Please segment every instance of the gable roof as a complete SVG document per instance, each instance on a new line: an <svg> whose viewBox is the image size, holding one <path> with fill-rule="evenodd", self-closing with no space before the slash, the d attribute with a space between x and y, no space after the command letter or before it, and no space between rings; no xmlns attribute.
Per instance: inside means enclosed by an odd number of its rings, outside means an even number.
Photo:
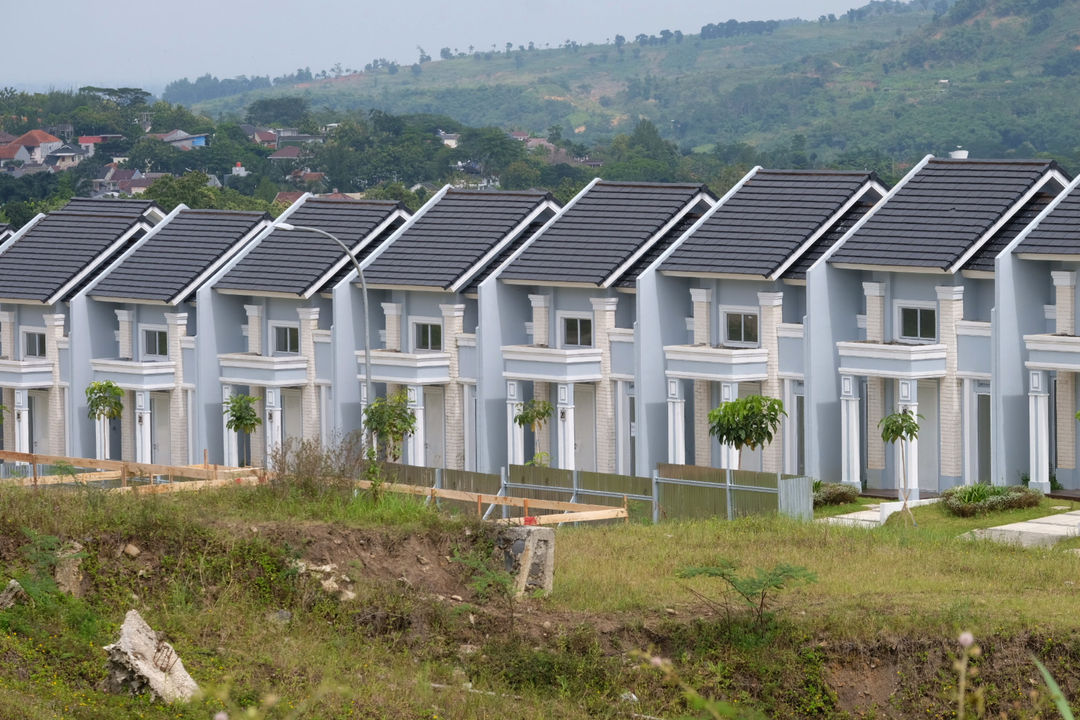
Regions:
<svg viewBox="0 0 1080 720"><path fill-rule="evenodd" d="M12 142L17 138L15 136L3 131L0 131L0 145L6 144Z"/></svg>
<svg viewBox="0 0 1080 720"><path fill-rule="evenodd" d="M1042 188L993 235L972 257L964 266L964 270L994 272L996 256L1010 244L1046 208L1050 205L1063 189L1059 183L1051 182Z"/></svg>
<svg viewBox="0 0 1080 720"><path fill-rule="evenodd" d="M703 196L711 200L715 199L705 185L693 183L642 183L597 181L583 190L532 240L521 254L500 272L503 280L584 284L598 286L614 283L617 272L621 275L640 253L645 252L661 230L677 222L681 213L688 212Z"/></svg>
<svg viewBox="0 0 1080 720"><path fill-rule="evenodd" d="M61 210L47 215L23 231L0 255L0 297L46 303L64 300L75 291L77 281L116 256L149 226L140 217L127 215L83 214Z"/></svg>
<svg viewBox="0 0 1080 720"><path fill-rule="evenodd" d="M336 273L339 267L352 268L340 246L322 235L297 228L293 231L275 230L261 238L214 287L220 290L239 290L257 294L264 292L287 293L304 296L320 290L328 273ZM372 200L340 200L309 198L287 216L288 224L316 227L335 235L361 259L407 217L403 205L394 201ZM389 222L397 217L397 224Z"/></svg>
<svg viewBox="0 0 1080 720"><path fill-rule="evenodd" d="M1064 193L1059 196L1054 205L1028 233L1014 249L1014 253L1023 255L1080 256L1080 193L1077 189L1080 178L1071 183Z"/></svg>
<svg viewBox="0 0 1080 720"><path fill-rule="evenodd" d="M844 239L843 243L829 259L829 263L898 267L954 272L954 266L979 249L981 241L989 240L988 233L1006 222L1022 200L1052 173L1063 175L1055 162L1043 160L994 160L940 159L931 157L919 165Z"/></svg>
<svg viewBox="0 0 1080 720"><path fill-rule="evenodd" d="M90 294L95 297L152 301L174 304L182 301L195 289L190 286L241 248L243 244L269 218L265 213L245 211L203 210L182 209L176 212L167 220L154 228L154 232L110 269L91 289Z"/></svg>
<svg viewBox="0 0 1080 720"><path fill-rule="evenodd" d="M62 140L42 130L36 129L27 132L17 138L12 142L16 144L28 147L37 147L46 143L62 143Z"/></svg>
<svg viewBox="0 0 1080 720"><path fill-rule="evenodd" d="M29 159L30 156L25 147L15 142L0 146L0 160L6 160Z"/></svg>
<svg viewBox="0 0 1080 720"><path fill-rule="evenodd" d="M519 238L524 224L546 207L554 208L554 201L549 193L538 191L473 191L450 189L440 196L433 197L395 236L392 242L364 271L368 285L419 286L443 290L455 290L477 272L491 267L491 261L509 243ZM484 268L475 267L483 261Z"/></svg>
<svg viewBox="0 0 1080 720"><path fill-rule="evenodd" d="M267 157L271 160L288 159L296 159L300 157L301 153L301 148L297 145L288 145L276 151Z"/></svg>
<svg viewBox="0 0 1080 720"><path fill-rule="evenodd" d="M87 198L73 198L62 208L63 212L86 214L101 214L136 218L151 215L163 216L164 212L154 201L133 199Z"/></svg>
<svg viewBox="0 0 1080 720"><path fill-rule="evenodd" d="M1 242L11 235L13 231L10 225L4 223L0 223L0 242Z"/></svg>
<svg viewBox="0 0 1080 720"><path fill-rule="evenodd" d="M660 266L662 272L694 275L733 274L774 278L788 263L807 250L806 244L835 224L835 216L855 201L875 184L881 186L872 172L776 170L757 170L740 185L737 190L707 212L701 222L679 241L676 248Z"/></svg>
<svg viewBox="0 0 1080 720"><path fill-rule="evenodd" d="M859 197L855 203L837 220L830 226L828 230L791 264L783 274L783 278L789 280L805 280L807 272L813 264L831 248L865 215L881 200L883 194L876 189L870 189Z"/></svg>

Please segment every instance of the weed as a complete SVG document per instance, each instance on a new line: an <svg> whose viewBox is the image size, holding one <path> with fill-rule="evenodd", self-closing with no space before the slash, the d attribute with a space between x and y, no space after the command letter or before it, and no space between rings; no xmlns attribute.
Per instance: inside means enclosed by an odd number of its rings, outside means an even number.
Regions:
<svg viewBox="0 0 1080 720"><path fill-rule="evenodd" d="M678 573L679 577L687 579L701 576L719 578L725 582L730 590L748 607L759 628L763 629L769 616L768 609L774 601L774 595L791 585L815 582L817 577L804 567L781 563L768 570L757 568L753 575L738 575L734 564L729 560L721 559L716 565L683 568Z"/></svg>

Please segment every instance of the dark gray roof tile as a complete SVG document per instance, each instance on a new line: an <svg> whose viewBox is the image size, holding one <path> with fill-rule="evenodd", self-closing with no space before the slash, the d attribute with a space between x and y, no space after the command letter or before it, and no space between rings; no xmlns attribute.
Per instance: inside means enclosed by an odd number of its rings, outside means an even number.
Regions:
<svg viewBox="0 0 1080 720"><path fill-rule="evenodd" d="M149 239L99 281L90 294L103 297L169 302L224 256L269 216L260 212L186 209L176 214Z"/></svg>
<svg viewBox="0 0 1080 720"><path fill-rule="evenodd" d="M1017 237L1053 200L1063 189L1059 183L1051 182L1034 196L979 249L966 264L964 269L991 272L995 270L994 261L997 255Z"/></svg>
<svg viewBox="0 0 1080 720"><path fill-rule="evenodd" d="M543 203L552 200L548 193L540 191L503 192L450 190L439 200L422 212L364 272L368 283L389 286L419 286L448 289L481 260Z"/></svg>
<svg viewBox="0 0 1080 720"><path fill-rule="evenodd" d="M1075 186L1069 192L1018 245L1014 252L1044 255L1080 256L1080 191Z"/></svg>
<svg viewBox="0 0 1080 720"><path fill-rule="evenodd" d="M706 185L690 183L630 183L601 181L589 188L531 243L519 257L501 273L500 277L509 280L526 280L539 282L567 282L600 285L644 246L667 224L695 201L699 194L711 195Z"/></svg>
<svg viewBox="0 0 1080 720"><path fill-rule="evenodd" d="M686 238L661 266L662 271L685 273L726 273L768 277L779 268L868 183L877 179L870 172L759 170L721 205L715 208L690 236Z"/></svg>
<svg viewBox="0 0 1080 720"><path fill-rule="evenodd" d="M293 231L276 230L263 238L216 284L215 288L250 291L254 294L269 291L302 295L346 256L340 246L328 238L317 233L298 229ZM310 198L287 217L288 224L315 227L335 235L352 250L367 240L357 257L362 260L400 221L376 239L370 235L395 212L404 209L399 202L378 200L341 200ZM350 262L345 268L346 272L353 267Z"/></svg>
<svg viewBox="0 0 1080 720"><path fill-rule="evenodd" d="M830 259L832 263L934 268L947 271L1005 214L1050 171L1058 168L1052 161L1034 160L980 160L932 159L912 176L852 234Z"/></svg>
<svg viewBox="0 0 1080 720"><path fill-rule="evenodd" d="M136 217L144 216L152 210L157 210L160 214L165 215L154 201L133 199L107 199L73 198L61 210L68 212L87 214L99 214Z"/></svg>

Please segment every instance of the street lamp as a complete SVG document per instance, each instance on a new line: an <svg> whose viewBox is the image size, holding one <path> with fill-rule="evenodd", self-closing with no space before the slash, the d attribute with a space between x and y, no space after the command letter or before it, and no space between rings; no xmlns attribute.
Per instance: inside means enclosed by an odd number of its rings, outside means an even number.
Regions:
<svg viewBox="0 0 1080 720"><path fill-rule="evenodd" d="M369 329L370 315L368 311L368 295L366 281L362 267L351 250L336 236L322 229L310 226L296 225L288 223L276 223L275 228L285 231L294 231L298 230L314 232L330 239L337 243L344 251L346 255L352 263L360 279L362 291L362 301L364 316L365 383L366 400L369 404L374 401L371 368Z"/></svg>

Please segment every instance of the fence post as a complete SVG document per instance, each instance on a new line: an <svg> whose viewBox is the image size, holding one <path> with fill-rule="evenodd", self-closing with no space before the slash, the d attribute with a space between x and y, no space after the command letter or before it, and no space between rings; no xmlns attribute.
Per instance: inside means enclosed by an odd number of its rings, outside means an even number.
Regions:
<svg viewBox="0 0 1080 720"><path fill-rule="evenodd" d="M578 503L579 479L579 472L576 468L572 472L572 490L573 490L570 501L572 503Z"/></svg>
<svg viewBox="0 0 1080 720"><path fill-rule="evenodd" d="M507 485L509 476L509 466L500 467L500 492L504 497L508 495ZM500 508L501 515L503 519L507 519L509 515L508 505L503 504Z"/></svg>
<svg viewBox="0 0 1080 720"><path fill-rule="evenodd" d="M37 459L35 455L31 453L31 462L33 481L33 486L36 490L38 486L38 474Z"/></svg>
<svg viewBox="0 0 1080 720"><path fill-rule="evenodd" d="M732 482L732 471L731 467L727 467L725 472L726 484L725 490L726 496L726 500L727 520L734 520L734 505L731 486Z"/></svg>
<svg viewBox="0 0 1080 720"><path fill-rule="evenodd" d="M652 520L653 524L658 524L659 520L659 473L658 469L654 469L652 476Z"/></svg>

